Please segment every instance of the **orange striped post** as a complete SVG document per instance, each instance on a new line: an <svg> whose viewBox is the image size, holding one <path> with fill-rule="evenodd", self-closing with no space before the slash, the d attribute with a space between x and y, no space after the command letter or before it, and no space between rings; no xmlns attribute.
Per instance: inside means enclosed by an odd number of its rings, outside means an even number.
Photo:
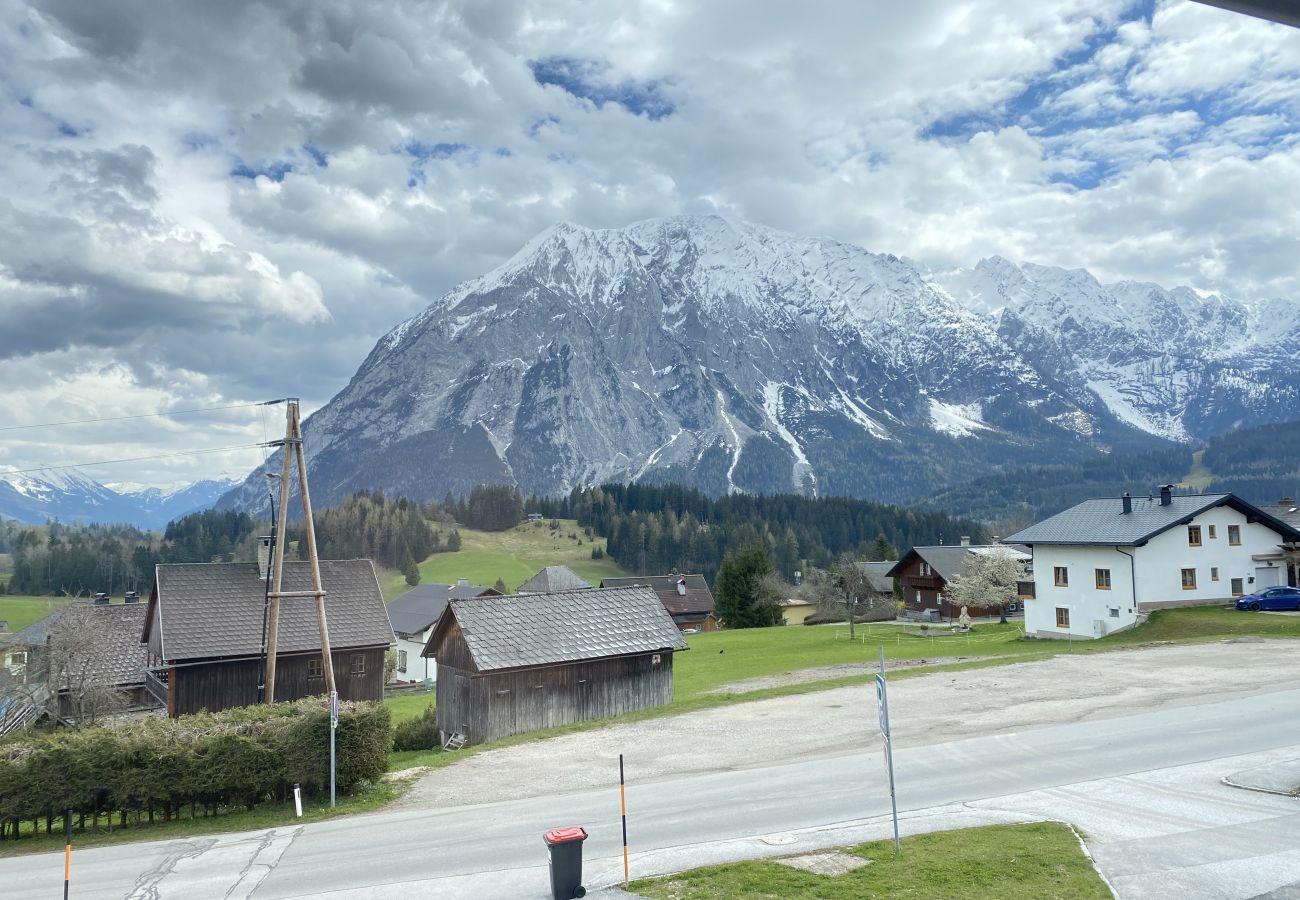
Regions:
<svg viewBox="0 0 1300 900"><path fill-rule="evenodd" d="M623 756L621 753L619 757L620 777L620 793L622 824L624 876L624 884L628 884L629 878L628 847L627 832L626 800Z"/></svg>
<svg viewBox="0 0 1300 900"><path fill-rule="evenodd" d="M65 842L64 896L64 900L68 900L69 895L70 873L71 841L72 817L72 812L70 809L65 811L64 820Z"/></svg>

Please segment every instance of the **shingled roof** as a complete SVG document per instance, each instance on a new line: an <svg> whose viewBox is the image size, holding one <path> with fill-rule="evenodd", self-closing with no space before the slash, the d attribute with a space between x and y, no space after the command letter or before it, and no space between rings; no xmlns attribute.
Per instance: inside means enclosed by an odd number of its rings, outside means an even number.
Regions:
<svg viewBox="0 0 1300 900"><path fill-rule="evenodd" d="M495 589L476 585L435 583L419 585L389 603L387 607L389 619L395 633L409 635L419 634L435 623L450 600L470 598L488 594L499 594Z"/></svg>
<svg viewBox="0 0 1300 900"><path fill-rule="evenodd" d="M161 656L168 661L209 658L256 656L261 650L265 582L254 563L158 564L143 638L147 643L154 620L153 609L158 607ZM320 560L331 647L337 649L392 645L394 638L371 560ZM278 649L283 654L321 649L314 602L309 598L290 598L280 602ZM312 588L309 562L284 562L282 590L303 591Z"/></svg>
<svg viewBox="0 0 1300 900"><path fill-rule="evenodd" d="M682 649L688 646L657 596L649 587L621 588L451 600L423 652L430 656L441 634L454 621L459 627L478 671L483 672Z"/></svg>
<svg viewBox="0 0 1300 900"><path fill-rule="evenodd" d="M641 585L650 587L658 596L665 609L672 615L703 614L712 613L715 605L714 598L703 575L664 575L605 578L600 583L601 589L621 588ZM684 579L685 593L679 593L678 587L679 579Z"/></svg>
<svg viewBox="0 0 1300 900"><path fill-rule="evenodd" d="M68 616L85 616L96 637L97 656L92 675L112 685L123 686L142 684L148 661L148 647L140 641L146 618L146 606L141 603L101 605L79 602L61 608L9 637L5 644L10 646L45 647L51 634Z"/></svg>
<svg viewBox="0 0 1300 900"><path fill-rule="evenodd" d="M1300 540L1300 531L1229 493L1171 496L1169 505L1162 505L1158 498L1131 498L1132 512L1123 513L1121 498L1104 498L1087 500L1010 536L1007 540L1028 544L1076 544L1118 546L1141 545L1162 532L1188 522L1204 511L1221 506L1228 506L1242 513L1250 521L1258 521L1277 531L1287 541Z"/></svg>
<svg viewBox="0 0 1300 900"><path fill-rule="evenodd" d="M575 590L588 590L592 588L591 584L583 579L566 566L549 566L544 568L517 589L517 593L550 593Z"/></svg>
<svg viewBox="0 0 1300 900"><path fill-rule="evenodd" d="M889 573L899 561L863 561L857 563L858 567L864 571L867 575L873 590L882 593L893 593L893 581Z"/></svg>

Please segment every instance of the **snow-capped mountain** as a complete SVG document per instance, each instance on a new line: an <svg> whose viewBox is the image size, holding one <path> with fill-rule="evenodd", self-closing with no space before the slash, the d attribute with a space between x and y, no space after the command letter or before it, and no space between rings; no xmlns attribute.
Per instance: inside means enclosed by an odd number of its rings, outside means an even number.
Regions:
<svg viewBox="0 0 1300 900"><path fill-rule="evenodd" d="M1204 435L1233 426L1291 419L1300 368L1278 354L1269 364L1247 364L1285 338L1261 311L1225 299L1147 285L1100 285L1086 273L989 259L962 273L924 274L908 261L827 239L800 237L713 217L673 217L607 230L554 225L489 274L464 283L380 340L346 388L304 424L314 496L327 504L354 490L374 487L422 499L502 480L545 495L604 480L679 481L709 490L800 491L908 500L1007 465L1060 460ZM260 509L264 482L256 472L221 504Z"/></svg>
<svg viewBox="0 0 1300 900"><path fill-rule="evenodd" d="M21 474L0 469L0 517L36 524L56 519L65 523L124 523L147 529L161 529L174 519L212 506L221 495L229 491L237 482L227 480L205 480L170 490L132 485L105 485L73 469L53 469Z"/></svg>

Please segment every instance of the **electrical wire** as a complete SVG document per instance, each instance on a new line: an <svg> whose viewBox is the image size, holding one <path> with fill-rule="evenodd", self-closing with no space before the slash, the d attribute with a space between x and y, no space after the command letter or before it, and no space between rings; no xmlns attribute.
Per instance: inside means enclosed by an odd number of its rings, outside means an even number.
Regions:
<svg viewBox="0 0 1300 900"><path fill-rule="evenodd" d="M0 469L0 476L32 473L55 470L74 469L111 464L143 461L167 458L171 457L262 448L264 444L259 443L212 448L187 450L128 458L94 461L74 464L48 465L31 468L10 470Z"/></svg>
<svg viewBox="0 0 1300 900"><path fill-rule="evenodd" d="M277 404L284 401L280 400L217 406L146 414L139 414L122 416L32 424L0 426L0 431L7 431L106 422L120 421L198 413L203 412L260 407Z"/></svg>

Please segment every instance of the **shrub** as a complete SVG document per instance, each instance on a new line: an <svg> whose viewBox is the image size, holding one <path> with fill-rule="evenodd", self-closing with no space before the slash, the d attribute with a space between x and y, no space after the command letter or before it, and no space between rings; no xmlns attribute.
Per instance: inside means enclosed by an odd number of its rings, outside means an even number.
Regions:
<svg viewBox="0 0 1300 900"><path fill-rule="evenodd" d="M393 749L397 751L426 750L438 746L439 737L436 721L436 708L431 703L419 716L400 723L394 731Z"/></svg>
<svg viewBox="0 0 1300 900"><path fill-rule="evenodd" d="M238 708L215 714L204 713L172 719L142 719L110 726L42 734L32 732L0 745L0 838L18 835L17 822L45 820L47 826L66 809L96 822L105 815L125 823L129 812L162 813L164 820L180 814L183 807L215 814L224 806L250 809L267 800L285 799L296 782L308 796L328 786L328 707L324 698L307 698L296 702ZM376 703L343 703L337 732L338 788L345 793L366 781L376 781L385 773L392 732L388 708Z"/></svg>

